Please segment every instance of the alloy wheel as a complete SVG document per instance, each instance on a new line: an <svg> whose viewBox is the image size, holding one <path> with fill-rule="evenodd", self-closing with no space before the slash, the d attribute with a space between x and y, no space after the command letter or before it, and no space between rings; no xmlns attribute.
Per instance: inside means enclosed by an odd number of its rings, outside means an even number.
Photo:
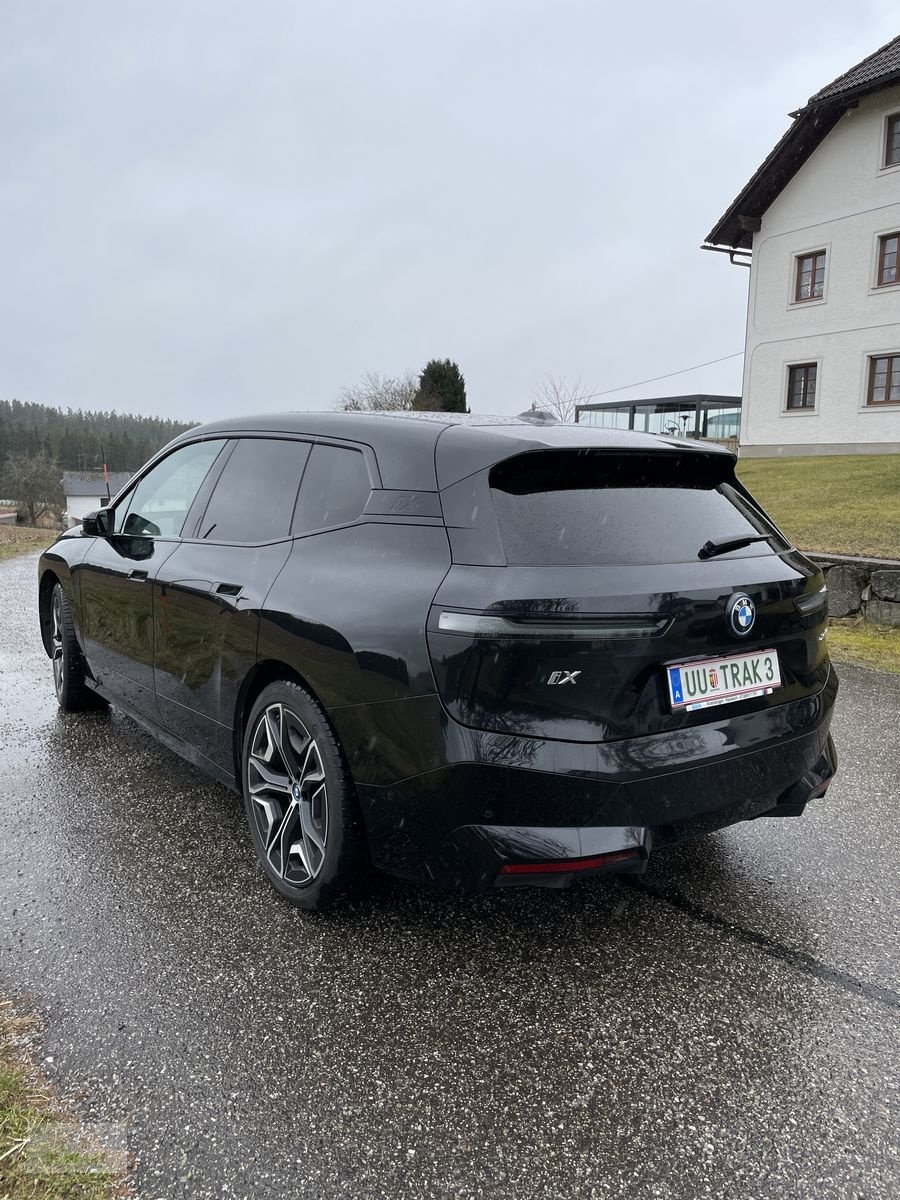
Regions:
<svg viewBox="0 0 900 1200"><path fill-rule="evenodd" d="M317 877L324 862L328 829L327 785L324 767L317 743L298 716L282 703L270 704L260 715L250 739L248 761L248 788L257 831L271 869L288 884L302 887Z"/></svg>
<svg viewBox="0 0 900 1200"><path fill-rule="evenodd" d="M65 677L65 665L63 649L63 620L61 591L57 588L54 593L51 606L51 643L52 661L55 689L58 699L62 694Z"/></svg>

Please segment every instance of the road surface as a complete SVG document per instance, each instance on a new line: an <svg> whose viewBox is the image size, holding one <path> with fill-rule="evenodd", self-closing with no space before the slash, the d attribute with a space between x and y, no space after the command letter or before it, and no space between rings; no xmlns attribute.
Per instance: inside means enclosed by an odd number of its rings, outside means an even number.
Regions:
<svg viewBox="0 0 900 1200"><path fill-rule="evenodd" d="M35 555L0 564L0 760L5 783L0 801L0 990L41 1015L47 1072L88 1123L120 1134L133 1156L135 1184L144 1200L215 1197L561 1200L587 1197L758 1200L900 1195L900 678L845 666L835 730L842 765L836 784L801 820L759 821L657 855L647 876L634 882L594 880L569 891L513 891L486 898L457 899L387 882L358 907L327 920L308 917L281 903L256 869L238 798L183 763L120 715L61 715L37 632Z"/></svg>

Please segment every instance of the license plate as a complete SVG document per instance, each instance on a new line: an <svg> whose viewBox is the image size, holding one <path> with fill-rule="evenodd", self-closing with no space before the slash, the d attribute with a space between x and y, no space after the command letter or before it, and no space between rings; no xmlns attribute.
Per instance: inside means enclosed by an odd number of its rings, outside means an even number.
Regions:
<svg viewBox="0 0 900 1200"><path fill-rule="evenodd" d="M782 685L777 652L773 649L757 652L705 660L667 667L667 677L672 710L691 711L769 694Z"/></svg>

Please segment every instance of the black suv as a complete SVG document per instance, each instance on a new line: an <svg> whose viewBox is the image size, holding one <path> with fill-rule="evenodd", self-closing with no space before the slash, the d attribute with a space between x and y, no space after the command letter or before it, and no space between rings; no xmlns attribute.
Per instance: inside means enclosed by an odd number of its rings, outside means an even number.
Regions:
<svg viewBox="0 0 900 1200"><path fill-rule="evenodd" d="M563 886L582 873L642 871L653 848L758 816L796 816L829 785L837 764L829 727L837 685L825 648L826 592L821 571L792 547L734 476L734 455L714 445L523 418L296 413L223 421L191 430L161 451L111 503L65 534L40 559L40 623L61 706L70 710L111 701L187 759L242 792L255 851L280 894L305 908L322 909L360 884L369 863L398 875L471 893L520 883Z"/></svg>

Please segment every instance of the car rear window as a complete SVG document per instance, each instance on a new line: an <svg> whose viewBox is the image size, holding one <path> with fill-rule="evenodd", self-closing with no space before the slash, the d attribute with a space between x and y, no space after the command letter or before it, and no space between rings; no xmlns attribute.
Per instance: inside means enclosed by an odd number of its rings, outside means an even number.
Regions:
<svg viewBox="0 0 900 1200"><path fill-rule="evenodd" d="M516 565L559 565L640 564L698 561L698 552L707 540L778 533L743 497L734 484L730 458L699 453L620 454L592 451L536 451L507 460L491 469L490 485L506 561ZM761 542L728 552L733 556L750 556L773 552L767 542Z"/></svg>

